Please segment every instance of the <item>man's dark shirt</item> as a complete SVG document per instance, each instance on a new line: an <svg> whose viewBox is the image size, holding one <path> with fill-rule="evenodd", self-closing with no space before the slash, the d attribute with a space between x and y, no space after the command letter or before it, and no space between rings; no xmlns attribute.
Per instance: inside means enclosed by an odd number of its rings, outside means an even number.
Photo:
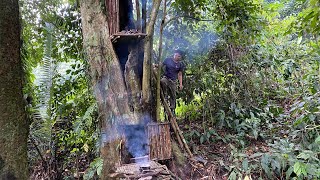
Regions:
<svg viewBox="0 0 320 180"><path fill-rule="evenodd" d="M164 75L168 78L174 81L178 78L178 74L180 70L182 72L184 69L184 65L180 61L176 62L172 59L174 58L166 58L163 63L163 66L165 66L165 70Z"/></svg>

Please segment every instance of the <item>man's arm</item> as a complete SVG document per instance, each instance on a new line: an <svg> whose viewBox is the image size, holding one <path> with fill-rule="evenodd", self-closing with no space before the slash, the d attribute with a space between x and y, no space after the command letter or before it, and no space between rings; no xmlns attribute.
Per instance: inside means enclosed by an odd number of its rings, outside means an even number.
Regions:
<svg viewBox="0 0 320 180"><path fill-rule="evenodd" d="M178 75L179 85L181 91L183 89L182 76L182 71L179 71Z"/></svg>

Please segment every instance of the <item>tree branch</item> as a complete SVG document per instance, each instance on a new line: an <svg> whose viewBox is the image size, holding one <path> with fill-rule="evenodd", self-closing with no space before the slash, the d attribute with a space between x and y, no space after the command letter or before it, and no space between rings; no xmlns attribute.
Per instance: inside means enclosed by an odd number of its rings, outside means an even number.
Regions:
<svg viewBox="0 0 320 180"><path fill-rule="evenodd" d="M213 21L215 20L206 19L202 19L191 16L185 15L179 15L181 16L177 16L170 19L164 23L164 27L165 26L171 22L172 21L176 20L180 18L187 18L197 21Z"/></svg>

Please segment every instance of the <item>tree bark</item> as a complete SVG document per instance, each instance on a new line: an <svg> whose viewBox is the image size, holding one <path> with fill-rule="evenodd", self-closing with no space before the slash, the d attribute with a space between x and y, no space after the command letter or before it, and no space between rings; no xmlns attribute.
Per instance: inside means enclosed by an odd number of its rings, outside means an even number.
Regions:
<svg viewBox="0 0 320 180"><path fill-rule="evenodd" d="M141 98L141 79L139 76L138 68L139 64L139 55L141 51L140 44L142 43L138 42L135 42L137 43L130 44L129 47L129 53L127 62L126 62L124 75L127 89L129 97L128 97L134 113L135 118L140 119L141 119L142 115L142 107L140 102Z"/></svg>
<svg viewBox="0 0 320 180"><path fill-rule="evenodd" d="M124 38L120 38L115 47L111 42L107 18L103 11L99 0L81 0L81 7L82 24L84 49L90 66L90 74L95 95L98 105L101 123L101 134L102 138L101 155L104 161L103 168L102 179L106 179L110 178L108 175L113 172L113 168L120 164L121 160L119 151L117 148L120 142L119 128L123 128L124 125L132 125L143 124L145 121L144 117L149 117L147 113L151 110L150 106L143 106L150 103L150 69L151 53L152 49L154 25L156 20L157 12L160 5L160 0L154 1L153 5L151 18L147 28L147 36L143 49L141 42L137 39L133 39L129 40ZM148 52L145 56L143 66L143 75L139 74L139 67L142 66L142 51ZM143 88L141 85L141 75L143 82L149 82ZM143 97L147 98L147 103L143 103ZM144 89L147 94L141 98ZM126 51L124 55L121 50L121 47ZM118 58L120 54L121 65ZM125 68L123 67L125 62Z"/></svg>
<svg viewBox="0 0 320 180"><path fill-rule="evenodd" d="M138 120L131 113L128 102L128 97L122 71L116 54L109 36L108 24L106 15L104 14L99 0L81 0L81 11L84 49L90 66L90 75L92 80L92 84L97 102L100 116L101 126L101 135L102 139L101 150L101 156L104 161L103 166L102 179L108 179L108 176L120 162L120 156L119 151L117 148L120 142L120 135L118 132L118 128L125 124L137 124Z"/></svg>
<svg viewBox="0 0 320 180"><path fill-rule="evenodd" d="M147 26L146 33L147 35L145 39L144 52L143 72L142 87L142 101L144 105L144 107L150 107L151 103L151 58L153 47L153 43L154 27L158 13L159 8L160 6L161 0L154 0L151 12L151 16Z"/></svg>
<svg viewBox="0 0 320 180"><path fill-rule="evenodd" d="M142 32L141 26L141 22L140 7L139 0L135 0L136 8L137 21L136 28L138 30L141 32Z"/></svg>
<svg viewBox="0 0 320 180"><path fill-rule="evenodd" d="M28 179L27 145L27 141L29 125L26 120L25 105L23 98L23 91L22 93L24 73L22 66L22 62L20 56L20 33L19 10L18 0L2 0L0 3L0 102L1 100L0 109L0 179L6 179L11 180L18 179L24 180Z"/></svg>
<svg viewBox="0 0 320 180"><path fill-rule="evenodd" d="M145 33L146 31L146 16L147 12L146 9L146 5L147 1L146 3L147 0L143 0L141 1L142 3L142 26L141 24L142 32Z"/></svg>
<svg viewBox="0 0 320 180"><path fill-rule="evenodd" d="M156 89L156 118L159 123L160 120L161 102L160 97L160 91L161 87L160 84L161 76L161 72L162 66L161 68L162 50L162 43L163 31L165 23L166 15L166 0L164 0L163 5L163 17L161 22L159 36L159 46L158 53L159 51L158 60L158 70L156 76L157 74Z"/></svg>

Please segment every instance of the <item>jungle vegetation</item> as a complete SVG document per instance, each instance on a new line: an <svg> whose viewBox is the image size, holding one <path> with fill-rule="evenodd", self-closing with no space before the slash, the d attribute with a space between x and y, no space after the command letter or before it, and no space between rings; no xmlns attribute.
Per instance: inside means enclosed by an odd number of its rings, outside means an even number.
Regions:
<svg viewBox="0 0 320 180"><path fill-rule="evenodd" d="M178 123L193 154L203 157L206 163L190 167L183 177L191 179L205 178L210 179L320 179L320 2L316 0L167 0L154 2L160 3L159 7L154 7L152 1L147 1L147 21L151 18L150 9L157 8L153 37L151 41L149 58L155 65L172 54L174 49L182 49L185 53L183 61L186 65L184 76L184 89L178 92L176 115ZM105 168L101 154L103 123L100 119L107 116L111 112L100 113L102 108L94 81L98 82L99 71L93 71L90 55L83 43L95 35L84 32L82 19L86 0L20 0L21 44L20 50L24 73L23 93L26 101L27 122L30 122L28 145L28 165L31 179L96 179L103 174ZM104 14L105 1L91 1L98 3ZM162 108L160 116L161 121L165 121L165 115ZM151 84L151 91L155 93L156 84ZM0 157L0 173L3 166ZM126 108L116 107L125 112ZM117 63L115 58L109 62ZM180 169L187 168L180 164ZM10 103L2 101L4 105ZM156 108L154 103L151 108Z"/></svg>

